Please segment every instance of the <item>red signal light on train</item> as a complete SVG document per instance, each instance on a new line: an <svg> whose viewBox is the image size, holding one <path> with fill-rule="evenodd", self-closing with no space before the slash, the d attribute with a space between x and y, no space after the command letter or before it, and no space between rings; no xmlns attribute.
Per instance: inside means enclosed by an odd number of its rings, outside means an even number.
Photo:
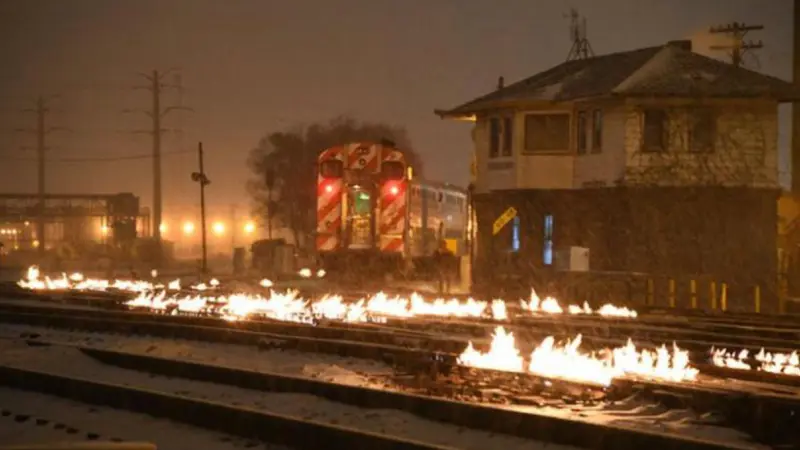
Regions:
<svg viewBox="0 0 800 450"><path fill-rule="evenodd" d="M388 183L385 187L385 192L389 195L393 196L397 196L400 192L400 186L396 183Z"/></svg>
<svg viewBox="0 0 800 450"><path fill-rule="evenodd" d="M328 193L332 193L334 189L333 185L331 184L326 184L324 188L325 192Z"/></svg>

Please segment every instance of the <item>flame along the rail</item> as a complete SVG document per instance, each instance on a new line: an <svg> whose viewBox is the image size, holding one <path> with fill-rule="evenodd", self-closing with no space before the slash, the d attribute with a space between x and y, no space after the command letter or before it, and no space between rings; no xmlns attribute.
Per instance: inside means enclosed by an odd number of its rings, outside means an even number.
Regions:
<svg viewBox="0 0 800 450"><path fill-rule="evenodd" d="M750 358L750 352L746 349L736 352L712 348L710 352L712 362L715 366L743 370L753 370L755 365L756 370L772 373L785 375L800 376L800 355L797 350L790 353L773 353L767 352L762 347L757 354ZM751 359L758 364L751 364Z"/></svg>
<svg viewBox="0 0 800 450"><path fill-rule="evenodd" d="M28 270L26 277L17 284L24 289L39 290L105 291L114 290L131 292L139 294L130 304L134 306L150 307L156 309L177 308L177 311L196 312L219 309L224 304L229 318L243 318L255 314L264 315L264 311L274 311L274 304L284 305L288 295L294 303L308 303L291 292L281 293L270 291L268 296L239 293L222 296L206 296L202 295L184 296L167 292L181 290L180 280L176 279L165 285L142 280L106 280L87 278L82 273L64 274L57 278L43 277L37 266L31 266ZM369 316L407 317L424 316L440 316L466 318L488 317L497 320L507 320L509 315L506 301L498 299L488 302L471 299L463 300L438 298L428 302L417 293L407 297L389 297L381 292L369 298L353 303L345 303L339 295L330 295L306 308L300 316L317 316L353 321L364 321ZM586 315L593 314L606 317L637 318L637 311L608 304L594 311L586 302L582 306L570 305L564 309L554 297L547 297L542 300L532 289L530 299L520 301L520 308L524 315L557 314ZM190 287L196 291L205 291L217 288L221 283L213 278L208 284L202 283ZM272 288L273 283L265 278L259 284L265 288ZM307 268L300 271L301 276L311 276ZM290 311L297 310L298 306L290 306ZM323 277L325 272L320 271L316 276Z"/></svg>
<svg viewBox="0 0 800 450"><path fill-rule="evenodd" d="M580 350L581 335L561 345L557 344L552 336L545 338L531 353L527 359L522 356L517 346L512 332L508 332L501 325L495 329L488 352L476 351L471 341L457 360L460 365L480 368L532 374L541 376L604 386L610 385L613 379L625 376L631 376L676 382L691 381L696 379L698 370L689 366L689 352L679 349L674 343L671 350L663 345L654 351L638 350L630 339L625 346L594 353L585 353Z"/></svg>

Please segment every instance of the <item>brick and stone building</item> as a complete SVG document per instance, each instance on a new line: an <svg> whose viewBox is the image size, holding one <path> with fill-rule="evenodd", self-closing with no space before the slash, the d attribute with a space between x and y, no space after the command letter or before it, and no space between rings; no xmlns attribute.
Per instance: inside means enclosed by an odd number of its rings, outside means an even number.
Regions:
<svg viewBox="0 0 800 450"><path fill-rule="evenodd" d="M766 300L774 290L777 273L777 200L779 196L777 144L778 103L799 100L800 92L787 82L694 53L690 41L674 41L663 45L567 62L450 109L435 111L442 118L472 121L476 172L473 189L477 224L475 259L476 284L498 283L498 276L521 280L521 285L557 279L558 250L574 247L589 248L591 273L653 275L664 279L706 279L729 283L731 308L750 286L761 285ZM518 217L493 236L491 223L511 205L519 211Z"/></svg>

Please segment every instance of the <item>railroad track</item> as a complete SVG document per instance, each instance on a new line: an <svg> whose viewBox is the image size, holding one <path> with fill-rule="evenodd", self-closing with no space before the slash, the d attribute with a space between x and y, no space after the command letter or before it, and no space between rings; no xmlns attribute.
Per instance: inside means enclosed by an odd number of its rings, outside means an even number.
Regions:
<svg viewBox="0 0 800 450"><path fill-rule="evenodd" d="M367 408L403 410L419 416L472 429L477 429L562 445L600 449L639 449L644 447L694 449L749 448L735 443L722 444L699 439L558 417L407 393L329 383L316 380L150 356L81 346L69 346L104 364L158 376L212 383L256 391L310 394L340 403ZM68 397L76 400L118 408L133 407L135 411L167 418L231 434L255 438L296 448L322 448L334 438L348 448L443 448L432 445L373 435L354 430L277 415L244 410L226 405L126 386L114 385L15 367L0 366L0 384ZM35 342L36 346L65 346L55 342ZM308 438L309 433L322 435Z"/></svg>
<svg viewBox="0 0 800 450"><path fill-rule="evenodd" d="M466 347L468 336L463 336L464 329L469 329L471 337L479 336L475 347L485 349L487 337L497 323L477 323L470 321L420 321L416 319L389 321L394 325L401 327L417 323L418 330L388 329L384 325L343 323L336 321L327 321L314 325L269 320L225 321L215 317L182 315L168 315L145 312L48 308L17 304L0 304L0 321L50 327L82 329L103 332L125 331L130 333L267 346L271 345L315 352L322 352L391 362L395 364L416 366L433 358L449 363ZM717 367L704 362L709 359L708 351L711 346L721 347L727 345L719 342L679 341L680 346L690 351L691 359L701 370L721 377L795 386L800 382L800 377ZM531 353L532 344L551 334L529 326L506 325L522 342L520 350L524 353ZM626 344L626 339L584 335L584 341L589 348L599 349ZM430 331L431 326L439 334L443 329L463 333L461 338L435 336ZM636 341L641 346L660 344L658 342ZM771 351L792 351L784 348L767 348ZM753 350L758 351L758 346L748 346ZM419 332L428 328L428 333Z"/></svg>
<svg viewBox="0 0 800 450"><path fill-rule="evenodd" d="M270 320L223 321L216 317L157 315L159 322L151 323L156 315L148 312L132 312L124 310L58 310L58 317L43 313L42 307L20 304L0 304L0 320L35 325L63 327L83 318L94 318L100 321L91 322L94 331L141 330L154 334L161 332L153 329L168 323L261 333L260 338L281 340L284 346L343 354L364 358L386 358L389 353L398 362L404 360L419 360L437 352L452 360L465 349L468 338L474 340L478 349L486 348L487 337L499 322L431 319L417 319L390 320L387 324L355 324L336 321L322 321L314 326L303 324ZM757 371L718 368L702 363L708 360L710 347L746 348L755 353L761 346L715 341L693 341L677 338L677 343L684 349L690 351L691 359L707 371L720 376L796 386L800 377L769 374ZM521 342L521 351L528 354L532 349L531 344L551 335L572 336L574 332L569 329L544 329L540 326L504 323ZM584 329L583 341L587 347L597 350L624 345L628 339L622 336L612 337ZM252 336L223 333L213 339L238 339L246 341ZM637 345L645 347L659 345L663 342L637 339ZM792 347L765 347L769 352L792 352ZM558 318L545 317L550 324L558 324ZM357 342L378 343L384 346L358 345ZM106 319L116 319L123 322L109 323ZM331 340L340 342L320 344ZM191 334L191 328L183 331ZM89 321L81 326L89 326Z"/></svg>
<svg viewBox="0 0 800 450"><path fill-rule="evenodd" d="M447 448L378 434L291 417L234 407L230 405L180 396L139 388L119 385L45 372L0 365L0 384L13 388L43 393L91 404L142 413L229 434L300 449L313 449L326 448L333 441L344 448L365 449L443 450Z"/></svg>
<svg viewBox="0 0 800 450"><path fill-rule="evenodd" d="M355 334L349 334L350 340L291 335L298 330L325 330L324 327L279 323L286 334L268 333L236 329L230 326L264 327L272 324L261 322L238 322L233 324L205 317L157 316L150 314L81 310L44 311L36 307L28 307L28 311L12 313L7 310L0 311L0 321L33 325L101 332L119 332L151 335L169 338L195 339L213 342L224 342L258 346L267 349L290 349L372 359L391 363L418 381L422 373L424 379L447 380L456 367L459 380L471 380L473 385L478 385L493 372L470 369L472 376L465 376L465 369L455 366L455 354L414 348L412 342L404 342L405 346L375 343L375 330L366 334L359 330L361 341L355 340ZM727 411L728 420L762 440L778 434L775 427L785 422L798 409L798 398L787 394L751 393L738 391L717 378L716 383L699 386L628 380L616 380L614 386L619 392L637 392L655 400L683 407L691 407L699 411L715 411L721 409ZM716 368L715 375L730 378L746 374L753 380L773 385L768 390L777 390L777 384L793 385L799 378ZM457 391L458 383L449 384L445 382L427 383L426 394ZM510 380L532 377L517 374L504 374L503 382L491 383L483 387L483 391L496 392ZM342 328L333 330L339 333L353 331ZM777 430L795 430L790 425ZM543 384L530 382L525 387ZM771 430L765 436L763 430Z"/></svg>

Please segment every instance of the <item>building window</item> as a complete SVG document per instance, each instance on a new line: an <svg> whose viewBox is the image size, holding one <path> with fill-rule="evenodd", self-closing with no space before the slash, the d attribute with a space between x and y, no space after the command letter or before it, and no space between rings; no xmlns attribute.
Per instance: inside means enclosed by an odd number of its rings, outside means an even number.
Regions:
<svg viewBox="0 0 800 450"><path fill-rule="evenodd" d="M490 118L489 123L489 136L490 140L489 145L489 158L495 158L499 156L500 144L500 123L498 118Z"/></svg>
<svg viewBox="0 0 800 450"><path fill-rule="evenodd" d="M502 156L512 156L513 134L513 121L511 117L503 117L503 123Z"/></svg>
<svg viewBox="0 0 800 450"><path fill-rule="evenodd" d="M553 235L554 221L552 215L546 215L544 218L544 229L543 252L543 263L546 265L552 265L553 261Z"/></svg>
<svg viewBox="0 0 800 450"><path fill-rule="evenodd" d="M642 152L658 152L665 151L667 147L667 113L663 110L654 109L650 110L644 110L643 115Z"/></svg>
<svg viewBox="0 0 800 450"><path fill-rule="evenodd" d="M586 154L587 146L587 132L588 134L586 112L580 111L577 115L576 131L577 137L577 154L581 155Z"/></svg>
<svg viewBox="0 0 800 450"><path fill-rule="evenodd" d="M712 109L696 109L690 115L691 124L690 131L690 151L698 153L704 153L713 152L715 144L716 134L716 115Z"/></svg>
<svg viewBox="0 0 800 450"><path fill-rule="evenodd" d="M598 109L594 109L592 116L592 153L600 153L602 150L603 120L602 110Z"/></svg>
<svg viewBox="0 0 800 450"><path fill-rule="evenodd" d="M525 135L524 148L526 152L552 152L556 151L565 152L569 150L570 130L570 114L559 113L557 114L530 114L525 117Z"/></svg>
<svg viewBox="0 0 800 450"><path fill-rule="evenodd" d="M514 216L512 223L512 233L511 252L519 252L520 248L520 216Z"/></svg>

